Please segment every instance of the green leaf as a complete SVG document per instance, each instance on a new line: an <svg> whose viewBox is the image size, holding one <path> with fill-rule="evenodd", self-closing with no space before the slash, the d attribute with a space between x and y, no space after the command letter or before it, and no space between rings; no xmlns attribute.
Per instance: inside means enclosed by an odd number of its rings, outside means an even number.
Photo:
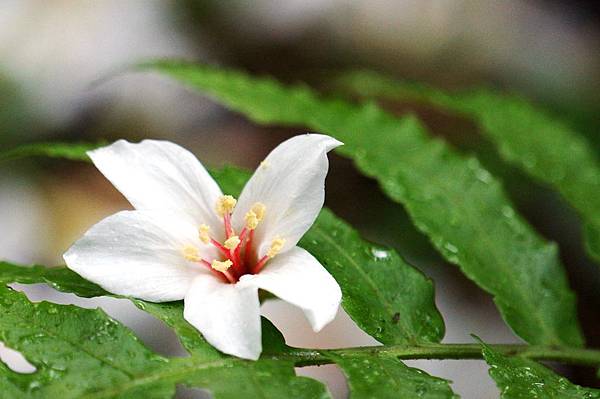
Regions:
<svg viewBox="0 0 600 399"><path fill-rule="evenodd" d="M301 243L318 258L339 282L343 291L343 306L360 327L383 343L407 344L421 342L439 342L443 336L444 326L442 319L434 304L433 284L426 277L403 261L395 251L365 243L352 228L337 218L330 211L324 210ZM105 295L111 295L98 286L83 279L65 267L47 268L41 266L23 267L0 261L0 283L6 284L16 282L28 284L44 282L59 290L87 297ZM198 332L183 319L181 302L164 303L158 304L130 299L140 308L159 318L175 330L183 345L191 354L205 356L207 345ZM250 175L246 172L230 167L212 173L225 191L237 195ZM436 392L440 389L438 379L422 375L419 384L407 384L406 393L414 386L416 394L424 389ZM270 346L265 345L265 354L278 348L272 343L283 341L271 340ZM407 369L400 361L389 364ZM360 384L361 388L367 386L372 382L368 379ZM275 351L272 357L281 357L281 353ZM406 375L419 374L415 369ZM353 381L359 382L360 377L353 377ZM451 391L447 389L448 397L452 397ZM399 373L397 379L404 375Z"/></svg>
<svg viewBox="0 0 600 399"><path fill-rule="evenodd" d="M40 283L46 283L59 291L73 293L82 297L91 297L107 295L108 293L96 284L84 279L73 271L64 267L47 267L38 265L29 267L21 266L2 261L0 261L0 285L5 285L11 283L33 284Z"/></svg>
<svg viewBox="0 0 600 399"><path fill-rule="evenodd" d="M6 262L0 261L0 285L7 285L11 283L31 284L44 283L61 292L72 293L78 296L88 298L103 296L109 296L129 299L139 308L151 314L164 322L175 330L182 344L188 351L193 352L196 348L205 346L206 344L197 331L182 318L182 302L153 303L109 293L99 286L83 278L64 266L56 267L47 267L38 265L32 266L22 266Z"/></svg>
<svg viewBox="0 0 600 399"><path fill-rule="evenodd" d="M342 288L344 309L362 329L382 343L389 344L416 344L420 342L439 342L444 336L444 323L435 306L433 284L418 271L407 263L392 249L368 244L360 239L357 232L346 223L337 218L329 211L324 209L316 222L299 244L317 257L338 282Z"/></svg>
<svg viewBox="0 0 600 399"><path fill-rule="evenodd" d="M263 322L263 355L259 362L253 363L220 354L206 343L198 332L182 318L182 301L157 304L131 299L140 308L152 314L174 328L182 343L191 354L191 358L165 359L148 351L121 325L111 320L100 311L46 303L30 304L22 294L0 289L0 309L6 317L0 321L0 339L21 352L38 368L39 373L28 375L17 374L0 365L0 384L8 398L61 396L56 397L141 397L153 389L154 397L170 397L174 383L183 383L190 386L208 388L219 398L235 397L242 392L248 392L246 397L275 397L291 392L293 397L327 397L319 385L310 380L294 378L285 371L296 361L302 362L304 358L300 350L286 347L281 336L269 322ZM325 350L324 356L339 364L348 376L353 397L371 397L368 392L378 392L382 398L396 391L398 385L403 385L398 397L455 398L446 381L408 367L396 359L377 358L375 354L361 353L355 358ZM0 262L0 282L4 284L13 282L30 283L45 282L65 292L82 293L86 295L112 295L99 288L85 287L87 282L66 268L24 267ZM135 373L129 379L122 377L105 362L101 370L96 362L88 362L87 357L115 360L123 350L130 356L149 357L152 363L147 366L153 371ZM62 374L47 378L44 373L53 373L56 366L69 373L71 361L76 361L77 374L62 380ZM114 379L109 386L88 375L95 372ZM386 388L382 384L388 375L393 378L393 385ZM253 387L241 386L248 380L257 380L257 385ZM65 343L91 343L82 349ZM55 338L50 342L36 340L47 336ZM81 381L73 392L71 381ZM129 366L118 365L131 374ZM112 330L106 333L104 325L110 325ZM53 345L60 346L63 352L57 352ZM269 393L258 393L260 389L267 389ZM274 381L260 379L271 376ZM146 366L145 361L140 361L140 367ZM67 388L73 396L64 393ZM21 336L33 338L20 340ZM40 367L39 357L44 359ZM296 390L304 395L295 394Z"/></svg>
<svg viewBox="0 0 600 399"><path fill-rule="evenodd" d="M1 398L171 398L177 384L206 388L217 398L261 397L266 398L296 397L303 398L328 398L329 394L323 385L311 379L294 376L293 360L267 356L256 362L248 361L220 354L206 343L189 357L166 359L146 349L131 332L99 310L82 309L71 305L58 305L45 302L33 304L22 294L7 288L0 288L0 339L8 346L20 351L38 369L32 374L18 374L5 367L0 367ZM267 347L285 348L281 336L273 332L274 328L267 323L263 327Z"/></svg>
<svg viewBox="0 0 600 399"><path fill-rule="evenodd" d="M328 270L340 284L343 294L343 307L360 328L381 342L388 344L413 344L421 342L439 342L444 336L444 322L435 305L433 283L420 272L408 264L393 250L370 244L361 239L356 231L324 208L313 226L299 244L313 254ZM0 282L40 283L45 282L57 289L86 297L108 295L105 291L66 268L47 268L40 266L25 268L0 261ZM177 330L184 346L191 350L194 345L195 330L186 329L189 325L178 326L167 321L176 319L179 305L175 306L174 313L162 304L157 308L156 304L134 301L136 305L162 319ZM249 173L231 167L211 172L225 192L237 195L249 177Z"/></svg>
<svg viewBox="0 0 600 399"><path fill-rule="evenodd" d="M333 276L341 287L343 294L343 307L359 327L382 343L389 344L414 344L420 342L439 342L444 336L444 322L435 305L433 283L420 272L408 264L393 250L368 243L361 239L357 232L327 209L323 209L316 221L303 238L299 244L317 258ZM225 192L237 195L250 175L232 167L211 172Z"/></svg>
<svg viewBox="0 0 600 399"><path fill-rule="evenodd" d="M286 87L271 79L254 78L239 72L182 63L163 61L139 65L139 70L152 70L168 75L204 92L233 109L242 112L257 122L292 126L301 125L336 137L345 143L338 152L353 159L362 172L378 180L384 192L405 206L417 227L429 236L434 245L449 261L458 265L465 274L492 295L502 315L517 334L530 343L581 346L583 341L576 316L575 300L557 256L556 246L545 241L517 214L497 180L473 158L466 158L456 153L443 142L428 135L424 128L414 117L396 118L372 104L356 105L341 100L320 98L307 87Z"/></svg>
<svg viewBox="0 0 600 399"><path fill-rule="evenodd" d="M331 355L332 359L341 367L348 380L353 399L369 398L386 399L409 399L418 398L427 399L458 398L449 387L449 381L431 376L420 370L407 366L399 360L391 358L383 358L371 356L357 357L358 356L348 357L337 355Z"/></svg>
<svg viewBox="0 0 600 399"><path fill-rule="evenodd" d="M482 133L497 146L502 157L507 161L517 166L536 179L559 191L565 199L580 215L586 227L584 231L588 252L600 262L600 162L586 138L561 121L553 117L519 96L500 94L494 91L482 89L459 93L448 93L425 86L395 80L370 72L354 72L341 77L338 83L341 87L366 96L381 97L403 100L426 102L438 107L472 118L479 126Z"/></svg>
<svg viewBox="0 0 600 399"><path fill-rule="evenodd" d="M435 305L433 283L419 271L407 263L393 250L365 242L352 227L338 219L325 208L313 226L299 244L309 251L323 264L339 283L343 292L343 307L359 327L382 343L391 344L414 344L420 342L440 342L444 334L444 322ZM21 267L8 272L9 264L0 262L0 283L4 275L23 283L45 282L57 289L88 297L107 294L99 287L82 279L70 270L62 268L49 269L39 266L26 271ZM248 172L232 167L210 171L225 192L238 195L250 176ZM87 160L86 151L96 148L94 144L79 144L71 146L60 142L55 149L50 142L37 146L55 154L63 153L74 159ZM137 301L137 305L149 311L154 306ZM17 148L15 152L28 157L31 153Z"/></svg>
<svg viewBox="0 0 600 399"><path fill-rule="evenodd" d="M589 399L600 398L600 390L582 387L574 384L538 363L521 357L509 357L501 354L483 343L483 354L487 363L491 366L489 372L501 391L503 399L544 399L548 398L567 399Z"/></svg>
<svg viewBox="0 0 600 399"><path fill-rule="evenodd" d="M85 152L106 144L105 142L93 143L68 143L51 142L47 143L34 143L20 146L4 151L0 151L0 162L34 156L40 156L56 158L63 158L72 160L89 161L89 159Z"/></svg>

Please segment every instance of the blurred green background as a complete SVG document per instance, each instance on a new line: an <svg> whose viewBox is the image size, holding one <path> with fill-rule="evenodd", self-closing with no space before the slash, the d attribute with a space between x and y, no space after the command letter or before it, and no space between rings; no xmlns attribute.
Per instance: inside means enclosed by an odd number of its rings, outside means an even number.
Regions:
<svg viewBox="0 0 600 399"><path fill-rule="evenodd" d="M519 92L568 121L600 151L600 4L595 1L526 0L380 1L309 0L273 1L202 1L88 0L38 1L0 0L0 149L37 141L86 141L155 138L171 140L191 149L203 163L215 166L231 163L252 169L278 142L303 131L259 127L167 79L146 73L132 73L104 78L138 60L157 57L177 57L244 69L256 74L275 76L287 82L307 82L325 91L330 90L332 76L351 69L366 68L452 90L484 86ZM32 159L0 164L0 258L23 263L59 264L65 249L95 221L129 205L91 165L66 161ZM400 206L390 202L379 191L375 182L358 174L350 162L334 155L327 183L327 206L357 227L369 239L391 245L436 281L437 302L447 322L446 342L470 342L469 332L476 333L489 343L518 342L499 317L489 297L439 257L422 235L414 229ZM580 313L589 344L599 348L600 269L584 256L578 219L556 194L538 185L501 160L471 122L421 105L387 102L383 105L397 113L416 112L435 134L442 136L461 152L476 153L485 165L503 180L513 202L543 236L558 243L573 288L578 292ZM265 305L265 312L285 334L289 344L305 346L348 346L374 343L343 314L320 335L313 334L297 310L276 302ZM455 391L467 398L497 397L497 391L481 361L418 362L408 362L442 377L453 378ZM167 328L118 301L86 301L86 306L100 305L135 329L150 346L172 354L179 350ZM298 371L327 381L337 398L346 394L345 382L335 365ZM598 385L590 369L563 369L578 384ZM43 287L26 288L31 297L77 302ZM0 348L1 359L19 364L18 355ZM203 394L181 390L182 398Z"/></svg>

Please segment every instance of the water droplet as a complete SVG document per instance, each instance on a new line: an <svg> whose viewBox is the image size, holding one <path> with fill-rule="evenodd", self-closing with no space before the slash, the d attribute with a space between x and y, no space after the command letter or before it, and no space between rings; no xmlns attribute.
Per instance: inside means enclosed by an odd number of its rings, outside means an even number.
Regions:
<svg viewBox="0 0 600 399"><path fill-rule="evenodd" d="M480 181L486 184L488 184L492 181L492 177L490 173L487 170L483 169L477 169L475 172L476 178Z"/></svg>
<svg viewBox="0 0 600 399"><path fill-rule="evenodd" d="M515 214L514 210L509 206L503 206L501 211L503 215L507 218L513 218Z"/></svg>
<svg viewBox="0 0 600 399"><path fill-rule="evenodd" d="M389 258L390 255L388 251L386 250L381 249L373 247L371 250L372 255L374 256L376 260L383 260Z"/></svg>
<svg viewBox="0 0 600 399"><path fill-rule="evenodd" d="M452 244L448 242L447 241L444 245L444 248L448 251L454 254L457 254L458 252L458 248Z"/></svg>

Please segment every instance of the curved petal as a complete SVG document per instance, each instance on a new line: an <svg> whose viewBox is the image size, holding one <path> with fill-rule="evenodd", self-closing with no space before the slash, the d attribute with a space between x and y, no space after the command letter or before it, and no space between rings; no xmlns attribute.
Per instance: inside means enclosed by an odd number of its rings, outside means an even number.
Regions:
<svg viewBox="0 0 600 399"><path fill-rule="evenodd" d="M233 215L234 226L238 228L244 224L244 215L256 201L266 205L265 216L255 231L255 241L258 245L257 250L259 256L264 255L268 249L272 240L278 236L286 240L282 251L293 248L299 240L313 223L323 205L324 199L324 183L328 168L327 152L343 143L328 136L316 134L307 134L294 137L282 143L268 155L255 172L244 188Z"/></svg>
<svg viewBox="0 0 600 399"><path fill-rule="evenodd" d="M221 225L214 210L217 199L222 193L217 184L193 154L181 147L168 141L146 140L136 144L120 140L111 145L87 152L95 165L130 202L137 210L155 210L183 212L191 216L197 224L205 223L216 229Z"/></svg>
<svg viewBox="0 0 600 399"><path fill-rule="evenodd" d="M88 230L63 256L67 266L85 278L98 284L110 292L156 302L170 301L183 299L192 280L199 274L207 273L203 267L186 260L182 252L185 245L193 245L205 252L200 255L209 257L213 255L212 249L199 243L195 226L182 216L171 214L160 214L143 211L122 211L103 220Z"/></svg>
<svg viewBox="0 0 600 399"><path fill-rule="evenodd" d="M196 277L185 298L184 303L184 318L202 333L205 339L212 345L222 352L242 358L254 360L258 359L262 350L260 314L260 306L256 287L223 283L208 275Z"/></svg>
<svg viewBox="0 0 600 399"><path fill-rule="evenodd" d="M295 247L283 254L277 256L269 261L265 267L259 274L242 276L238 285L252 285L268 291L283 300L299 307L303 310L314 331L318 332L335 317L341 301L341 289L335 280L323 266L307 251L299 247Z"/></svg>

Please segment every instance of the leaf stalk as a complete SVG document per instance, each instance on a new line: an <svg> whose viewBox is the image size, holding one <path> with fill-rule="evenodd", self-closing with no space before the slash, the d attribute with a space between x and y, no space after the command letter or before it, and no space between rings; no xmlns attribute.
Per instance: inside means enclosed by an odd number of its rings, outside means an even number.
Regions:
<svg viewBox="0 0 600 399"><path fill-rule="evenodd" d="M439 344L429 343L416 346L396 345L333 349L301 349L291 348L287 355L294 359L297 366L304 366L328 364L334 363L332 358L340 356L345 357L371 357L394 358L404 360L427 359L446 360L483 359L481 344ZM587 366L600 366L600 350L569 347L559 347L531 345L497 344L488 346L505 355L525 357L532 360L545 361L553 361L567 364ZM273 355L280 358L281 354Z"/></svg>

